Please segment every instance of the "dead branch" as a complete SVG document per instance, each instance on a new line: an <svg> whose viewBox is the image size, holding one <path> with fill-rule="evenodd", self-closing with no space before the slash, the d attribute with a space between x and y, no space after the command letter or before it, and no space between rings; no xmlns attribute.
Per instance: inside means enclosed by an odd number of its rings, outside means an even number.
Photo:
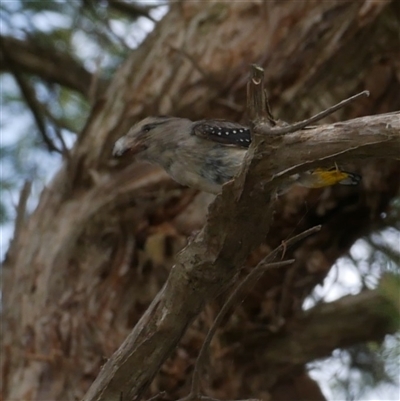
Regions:
<svg viewBox="0 0 400 401"><path fill-rule="evenodd" d="M202 309L204 305L227 287L252 250L262 242L270 226L272 213L271 200L276 189L289 173L306 170L314 164L321 164L340 159L379 155L382 149L386 149L386 157L398 157L398 152L393 150L393 145L400 142L400 119L396 112L388 115L367 117L347 122L284 135L285 146L280 146L271 154L268 146L262 140L250 148L242 170L234 181L224 186L223 191L210 207L207 223L195 239L180 253L165 285L118 351L107 362L84 398L85 401L99 400L118 400L121 389L128 397L140 397L146 389L164 361L173 350L188 326ZM249 213L249 209L263 211L263 213ZM319 146L326 141L330 146ZM113 383L118 383L117 391ZM146 359L146 366L141 362Z"/></svg>
<svg viewBox="0 0 400 401"><path fill-rule="evenodd" d="M260 124L256 129L258 133L274 135L282 135L292 133L305 128L318 121L330 115L344 107L363 96L369 96L369 91L364 91L342 101L335 105L328 108L329 109L324 110L312 117L302 121L288 125L284 127L271 127Z"/></svg>
<svg viewBox="0 0 400 401"><path fill-rule="evenodd" d="M250 78L247 84L247 110L252 124L264 124L269 127L275 125L275 121L269 108L268 100L266 92L264 89L264 69L254 64L250 68Z"/></svg>
<svg viewBox="0 0 400 401"><path fill-rule="evenodd" d="M249 290L260 278L267 270L283 267L292 264L295 260L289 260L275 263L271 263L277 256L280 253L284 254L286 250L308 236L319 231L322 226L316 226L286 241L266 256L236 287L232 292L222 307L211 327L204 341L199 353L195 366L192 379L192 385L190 394L184 400L197 399L200 395L200 374L205 362L205 356L208 351L211 342L219 325L226 315L229 310L244 299L246 294L244 292Z"/></svg>

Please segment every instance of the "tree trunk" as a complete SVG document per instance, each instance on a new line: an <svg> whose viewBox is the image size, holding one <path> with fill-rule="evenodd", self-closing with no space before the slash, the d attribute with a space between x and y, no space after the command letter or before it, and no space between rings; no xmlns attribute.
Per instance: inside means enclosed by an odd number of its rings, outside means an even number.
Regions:
<svg viewBox="0 0 400 401"><path fill-rule="evenodd" d="M99 99L69 158L42 194L37 208L16 233L4 266L3 359L3 392L5 400L73 400L81 398L97 375L101 367L128 335L164 283L177 253L187 243L187 237L203 225L210 197L177 185L157 168L147 165L117 166L110 158L113 143L136 120L151 114L168 114L195 119L210 118L243 119L248 65L255 62L265 67L270 101L275 113L285 120L301 119L359 90L369 89L372 96L341 112L342 119L400 109L400 76L396 57L398 16L393 1L335 2L290 2L184 3L174 4L155 30L119 69L103 98ZM351 166L363 174L362 188L331 188L321 191L295 188L280 200L273 226L265 244L248 259L250 267L268 251L295 233L316 224L324 224L321 232L303 242L289 255L297 260L289 270L271 272L262 279L243 305L227 323L213 345L211 360L213 371L208 387L210 395L223 398L260 397L270 394L271 399L324 399L319 390L304 372L304 363L331 353L334 348L367 340L378 340L392 330L385 317L374 316L387 330L372 331L367 338L355 335L363 328L352 326L319 352L315 349L297 363L271 359L268 342L285 321L288 345L298 323L296 315L305 297L322 281L337 258L345 253L356 239L384 225L381 216L398 190L399 163L375 160ZM217 305L213 305L190 327L176 351L164 365L151 386L151 393L166 389L172 399L186 395L188 388L187 376ZM269 328L264 351L238 347L250 335L254 335L261 324ZM276 370L266 381L265 373Z"/></svg>

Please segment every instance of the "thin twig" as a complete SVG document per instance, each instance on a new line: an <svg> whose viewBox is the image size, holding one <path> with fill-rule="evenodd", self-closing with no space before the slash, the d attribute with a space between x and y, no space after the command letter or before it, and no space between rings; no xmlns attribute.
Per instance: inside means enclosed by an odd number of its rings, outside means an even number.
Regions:
<svg viewBox="0 0 400 401"><path fill-rule="evenodd" d="M318 225L306 230L299 234L289 239L282 242L282 244L269 254L267 257L268 259L272 254L275 258L276 257L278 253L289 248L301 240L321 230L322 226Z"/></svg>
<svg viewBox="0 0 400 401"><path fill-rule="evenodd" d="M69 131L76 135L77 135L77 131L71 126L72 125L65 120L67 119L55 117L50 111L47 102L47 105L42 105L43 107L43 112L47 118L52 124L52 125L62 129L68 130Z"/></svg>
<svg viewBox="0 0 400 401"><path fill-rule="evenodd" d="M18 86L19 86L21 93L25 100L32 114L41 136L49 151L55 151L62 154L61 149L57 148L48 134L44 117L43 116L43 106L37 101L35 93L33 89L17 69L13 69L12 72Z"/></svg>
<svg viewBox="0 0 400 401"><path fill-rule="evenodd" d="M55 133L61 144L62 151L62 155L69 161L71 157L70 156L70 152L66 144L63 136L59 127L55 126L54 125L54 129Z"/></svg>
<svg viewBox="0 0 400 401"><path fill-rule="evenodd" d="M230 295L215 319L204 341L195 364L192 381L192 385L190 394L196 399L200 393L200 372L204 363L205 357L215 333L217 329L229 310L230 310L235 303L239 303L242 299L240 297L245 289L246 289L256 282L265 271L272 268L281 267L291 264L295 261L293 260L288 260L275 263L267 264L260 262L239 284Z"/></svg>
<svg viewBox="0 0 400 401"><path fill-rule="evenodd" d="M36 124L44 142L50 151L55 151L59 153L63 153L57 148L48 134L44 116L44 106L37 100L35 91L24 77L19 68L14 61L11 55L8 54L7 48L3 43L3 38L1 38L0 43L2 46L3 56L7 64L9 64L11 73L12 73L24 99L32 114Z"/></svg>
<svg viewBox="0 0 400 401"><path fill-rule="evenodd" d="M282 135L295 132L304 128L318 121L340 109L357 99L363 96L369 96L369 91L363 91L351 97L346 99L331 107L319 113L312 117L302 121L283 127L270 127L264 124L260 124L255 127L255 131L261 134L278 135Z"/></svg>
<svg viewBox="0 0 400 401"><path fill-rule="evenodd" d="M270 263L280 252L284 250L310 235L320 230L322 226L315 226L288 240L283 243L264 258L237 286L232 292L216 317L204 341L195 364L192 380L191 392L186 399L190 399L199 398L200 392L200 372L207 352L212 339L219 325L233 305L243 299L241 297L245 289L247 289L257 281L265 271L274 268L282 267L293 263L294 260L283 261L274 263Z"/></svg>

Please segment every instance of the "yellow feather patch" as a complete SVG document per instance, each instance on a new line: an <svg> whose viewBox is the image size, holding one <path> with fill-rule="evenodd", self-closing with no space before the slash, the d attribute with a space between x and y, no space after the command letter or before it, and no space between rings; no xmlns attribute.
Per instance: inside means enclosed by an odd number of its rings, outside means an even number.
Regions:
<svg viewBox="0 0 400 401"><path fill-rule="evenodd" d="M327 186L331 186L349 178L349 173L341 171L337 169L328 170L320 168L318 168L311 173L313 178L315 181L312 185L313 188L319 188Z"/></svg>

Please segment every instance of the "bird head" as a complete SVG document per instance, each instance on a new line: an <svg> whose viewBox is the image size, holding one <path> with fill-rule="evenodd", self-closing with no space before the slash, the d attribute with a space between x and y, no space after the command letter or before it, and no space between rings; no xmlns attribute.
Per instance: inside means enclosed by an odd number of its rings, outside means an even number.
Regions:
<svg viewBox="0 0 400 401"><path fill-rule="evenodd" d="M147 150L152 143L157 142L165 130L165 126L170 118L168 117L148 117L133 126L126 135L117 140L113 149L113 157L121 157L127 155L135 156Z"/></svg>

